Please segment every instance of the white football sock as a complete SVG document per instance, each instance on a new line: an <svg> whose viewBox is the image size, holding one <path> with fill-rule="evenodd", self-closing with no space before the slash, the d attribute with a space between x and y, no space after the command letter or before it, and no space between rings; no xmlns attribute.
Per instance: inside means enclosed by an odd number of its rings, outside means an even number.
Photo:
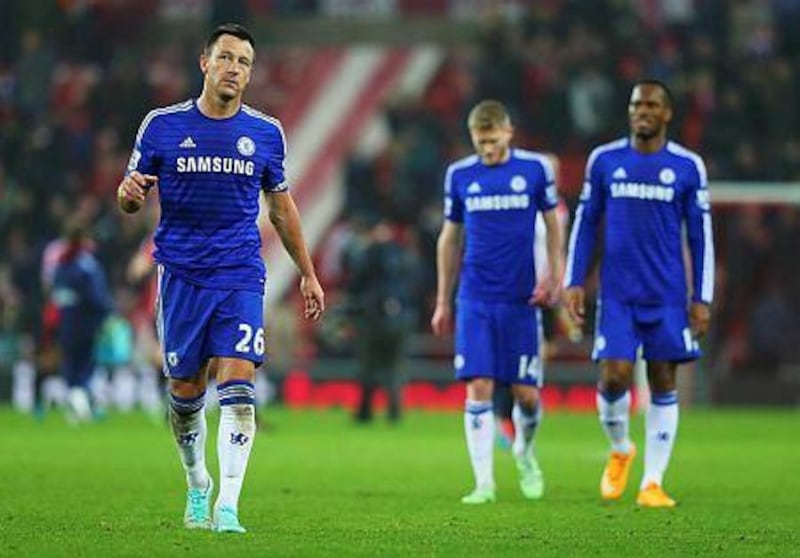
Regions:
<svg viewBox="0 0 800 558"><path fill-rule="evenodd" d="M646 416L646 434L644 464L644 474L641 486L643 488L651 483L662 484L664 474L669 463L677 431L679 416L679 411L677 391L653 393L651 397L651 403Z"/></svg>
<svg viewBox="0 0 800 558"><path fill-rule="evenodd" d="M512 412L512 418L515 430L515 436L512 448L514 455L522 455L534 441L535 434L541 419L542 411L542 406L541 401L532 409L527 409L515 401Z"/></svg>
<svg viewBox="0 0 800 558"><path fill-rule="evenodd" d="M205 489L209 482L209 474L206 466L205 455L207 432L206 418L203 404L205 393L196 398L188 399L180 398L170 394L169 420L171 428L182 464L186 473L187 484L189 488Z"/></svg>
<svg viewBox="0 0 800 558"><path fill-rule="evenodd" d="M464 424L467 446L476 484L476 488L494 490L495 486L493 471L493 459L495 428L495 420L493 412L493 405L491 401L477 401L467 400L465 405Z"/></svg>
<svg viewBox="0 0 800 558"><path fill-rule="evenodd" d="M220 469L220 489L215 508L230 507L237 511L239 498L256 430L254 398L254 389L251 382L235 380L220 384L217 388L220 406L220 420L217 446Z"/></svg>
<svg viewBox="0 0 800 558"><path fill-rule="evenodd" d="M622 394L598 391L596 397L596 402L600 421L604 431L611 443L613 451L628 453L631 448L631 442L629 436L629 415L631 398L629 390Z"/></svg>

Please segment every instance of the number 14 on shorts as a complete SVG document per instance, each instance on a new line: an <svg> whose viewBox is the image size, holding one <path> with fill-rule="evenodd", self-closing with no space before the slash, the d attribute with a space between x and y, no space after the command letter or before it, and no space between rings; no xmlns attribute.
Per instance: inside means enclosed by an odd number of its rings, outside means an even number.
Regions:
<svg viewBox="0 0 800 558"><path fill-rule="evenodd" d="M518 374L518 379L523 380L527 378L532 379L538 378L541 365L539 357L534 355L521 355L519 359Z"/></svg>

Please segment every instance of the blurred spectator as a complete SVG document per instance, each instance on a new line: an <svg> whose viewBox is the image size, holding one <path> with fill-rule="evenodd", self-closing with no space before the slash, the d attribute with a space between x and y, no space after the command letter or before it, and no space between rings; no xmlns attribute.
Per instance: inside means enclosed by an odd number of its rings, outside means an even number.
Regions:
<svg viewBox="0 0 800 558"><path fill-rule="evenodd" d="M749 338L750 356L749 368L763 381L776 378L779 368L789 354L792 344L796 342L796 317L789 308L782 290L778 288L777 278L771 278L766 284L762 293L754 305L750 319Z"/></svg>
<svg viewBox="0 0 800 558"><path fill-rule="evenodd" d="M581 69L579 74L570 80L567 90L568 100L571 120L574 124L576 133L586 139L596 138L607 129L607 123L608 115L613 114L613 89L609 79L594 67L586 67Z"/></svg>
<svg viewBox="0 0 800 558"><path fill-rule="evenodd" d="M68 401L68 415L74 422L85 422L92 418L92 410L88 389L95 365L95 347L102 324L111 311L113 304L104 273L99 263L87 247L87 228L83 223L72 221L67 227L65 234L65 248L54 269L51 296L59 315L56 335L61 352L62 372L69 388Z"/></svg>
<svg viewBox="0 0 800 558"><path fill-rule="evenodd" d="M354 237L344 253L344 266L347 278L347 306L354 323L354 345L359 367L358 376L361 386L361 399L355 414L356 422L370 422L373 417L373 397L378 386L387 389L388 401L387 418L393 422L400 419L403 380L399 368L404 357L406 341L415 323L417 311L419 263L411 252L395 237L396 233L388 222L376 216L362 217L362 233Z"/></svg>

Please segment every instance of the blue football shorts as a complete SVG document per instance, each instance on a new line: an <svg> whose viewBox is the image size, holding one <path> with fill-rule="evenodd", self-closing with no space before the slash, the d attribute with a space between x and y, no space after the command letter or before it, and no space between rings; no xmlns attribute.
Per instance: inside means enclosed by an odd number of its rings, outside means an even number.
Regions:
<svg viewBox="0 0 800 558"><path fill-rule="evenodd" d="M690 331L687 308L680 306L660 306L629 304L607 299L598 301L598 310L596 318L595 336L592 354L594 360L618 359L636 361L638 347L642 347L642 357L646 360L685 362L697 359L700 355L699 344Z"/></svg>
<svg viewBox="0 0 800 558"><path fill-rule="evenodd" d="M543 372L539 349L542 332L541 312L538 308L518 303L493 303L458 300L456 312L455 345L454 365L456 378L465 381L477 378L490 378L500 383L540 386L543 380Z"/></svg>
<svg viewBox="0 0 800 558"><path fill-rule="evenodd" d="M263 304L263 294L241 290L220 290L201 287L190 283L159 265L158 290L156 313L157 327L162 350L164 374L170 378L187 379L196 376L202 366L210 357L229 357L250 360L258 366L263 362L265 350Z"/></svg>

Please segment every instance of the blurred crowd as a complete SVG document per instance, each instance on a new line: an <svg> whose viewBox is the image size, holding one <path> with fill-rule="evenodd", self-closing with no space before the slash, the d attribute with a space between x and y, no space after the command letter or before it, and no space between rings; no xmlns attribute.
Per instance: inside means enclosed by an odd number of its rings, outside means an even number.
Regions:
<svg viewBox="0 0 800 558"><path fill-rule="evenodd" d="M422 262L417 330L424 330L435 281L434 242L441 223L441 181L446 162L470 152L464 119L474 101L491 96L508 104L515 119L518 145L557 154L560 161L560 190L570 206L574 203L587 153L594 144L625 134L626 103L632 81L643 76L660 78L672 86L677 107L672 136L705 157L712 181L800 181L800 140L798 116L800 83L800 3L790 0L543 0L535 2L469 1L227 0L60 0L56 2L1 2L0 12L0 362L13 362L20 355L34 358L43 334L45 291L42 280L44 249L62 234L65 222L77 220L91 226L96 257L106 271L117 314L133 322L147 288L128 267L153 230L154 210L122 219L116 210L114 192L123 171L139 121L150 108L185 99L200 88L196 49L211 21L237 20L252 24L277 15L389 16L453 15L474 20L479 40L446 46L446 59L421 99L393 99L384 111L392 141L376 158L351 157L346 163L347 209L339 226L349 231L360 215L377 215L392 222L395 236ZM776 369L796 351L795 331L800 304L793 282L798 272L794 259L784 257L798 229L797 208L755 205L725 209L716 219L720 265L719 308L711 354L727 368L746 370L777 354ZM295 87L302 83L309 47L261 47L248 101L281 118ZM333 289L346 289L347 276L334 266L329 278Z"/></svg>
<svg viewBox="0 0 800 558"><path fill-rule="evenodd" d="M800 37L794 31L800 23L800 2L773 0L676 0L588 1L544 0L524 8L514 3L496 3L483 12L479 42L449 49L445 63L422 99L399 99L387 106L386 117L393 140L384 152L372 160L355 156L348 162L348 214L378 212L413 230L414 248L426 263L424 290L431 297L435 287L435 239L441 223L442 174L447 162L471 152L464 123L468 111L479 99L496 98L512 110L518 145L559 156L559 191L573 208L580 189L586 157L594 145L626 134L627 101L633 81L645 75L669 83L675 98L675 115L670 136L704 156L711 181L761 182L800 182L800 100ZM800 209L787 205L731 206L717 213L718 310L709 351L712 364L720 371L779 374L782 364L800 361L798 350L800 302L796 289L797 265L785 250L797 236Z"/></svg>

